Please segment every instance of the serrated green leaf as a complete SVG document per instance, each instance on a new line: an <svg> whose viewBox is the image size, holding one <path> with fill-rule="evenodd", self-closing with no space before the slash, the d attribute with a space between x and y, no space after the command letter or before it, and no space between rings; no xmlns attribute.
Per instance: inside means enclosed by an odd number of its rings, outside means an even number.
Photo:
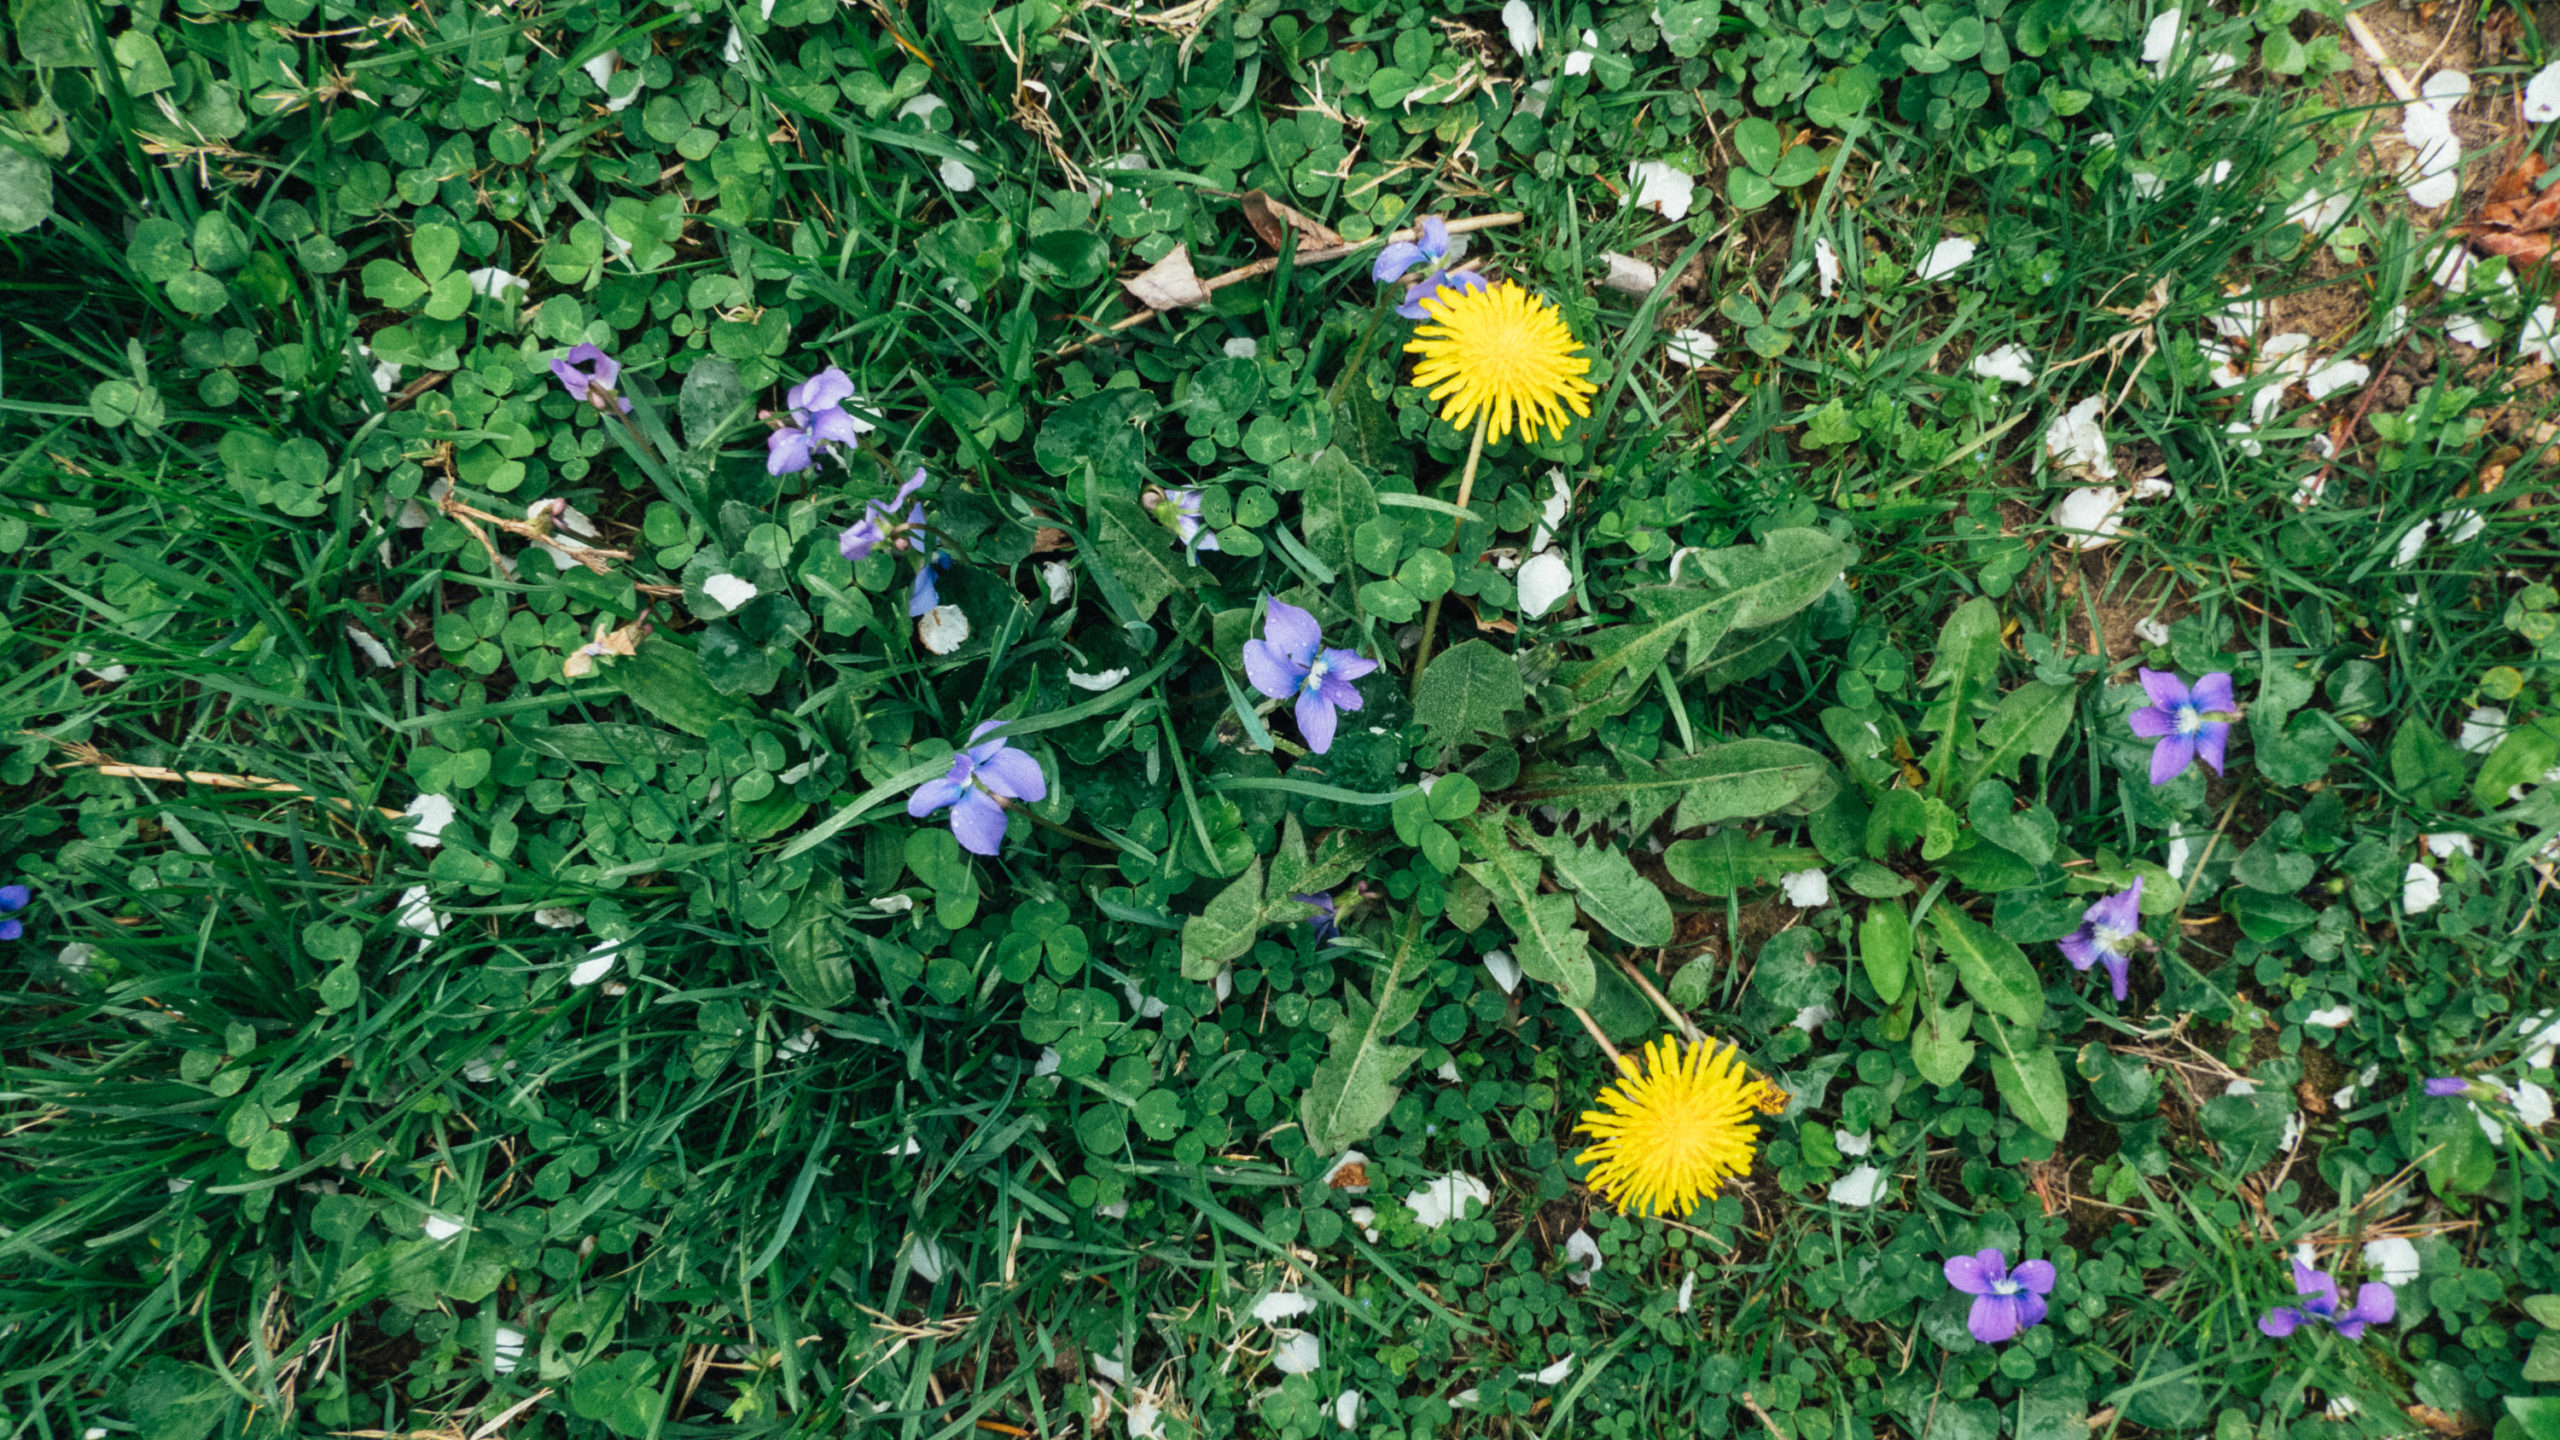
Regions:
<svg viewBox="0 0 2560 1440"><path fill-rule="evenodd" d="M1882 1003L1888 1007L1898 1004L1908 986L1914 935L1909 919L1899 902L1881 901L1870 904L1860 922L1859 943L1861 960L1870 983Z"/></svg>
<svg viewBox="0 0 2560 1440"><path fill-rule="evenodd" d="M1965 772L1966 788L1986 778L2014 780L2023 761L2030 755L2049 759L2065 736L2076 707L2077 690L2031 680L2004 695L1993 715L1984 722L1976 739L1981 751Z"/></svg>
<svg viewBox="0 0 2560 1440"><path fill-rule="evenodd" d="M1102 563L1107 564L1129 595L1139 619L1151 619L1164 600L1188 583L1177 560L1172 532L1153 522L1133 499L1106 496L1099 507L1095 535Z"/></svg>
<svg viewBox="0 0 2560 1440"><path fill-rule="evenodd" d="M1181 972L1186 980L1202 981L1213 980L1221 966L1248 952L1262 923L1264 872L1261 860L1257 855L1243 873L1215 896L1201 914L1183 922Z"/></svg>
<svg viewBox="0 0 2560 1440"><path fill-rule="evenodd" d="M1427 975L1428 948L1419 943L1426 924L1418 911L1409 915L1388 964L1373 972L1373 993L1365 997L1355 985L1344 987L1345 1014L1330 1033L1330 1052L1311 1078L1301 1104L1301 1122L1310 1145L1318 1155L1333 1155L1375 1131L1402 1092L1396 1082L1423 1052L1421 1047L1391 1044L1389 1039L1418 1017L1428 986L1407 981Z"/></svg>
<svg viewBox="0 0 2560 1440"><path fill-rule="evenodd" d="M1507 737L1527 697L1516 661L1484 640L1468 640L1443 652L1428 665L1414 691L1414 718L1429 731L1434 742L1444 747L1475 740L1479 736Z"/></svg>
<svg viewBox="0 0 2560 1440"><path fill-rule="evenodd" d="M1933 1086L1955 1084L1970 1066L1977 1046L1966 1036L1975 1006L1968 1000L1948 1009L1923 1004L1914 1020L1910 1038L1914 1063L1922 1079Z"/></svg>
<svg viewBox="0 0 2560 1440"><path fill-rule="evenodd" d="M1632 946L1658 947L1670 944L1674 933L1674 920L1667 900L1655 884L1636 871L1625 852L1607 844L1578 845L1567 835L1534 836L1535 847L1544 855L1558 881L1574 891L1583 913Z"/></svg>
<svg viewBox="0 0 2560 1440"><path fill-rule="evenodd" d="M1574 925L1577 909L1570 895L1537 893L1542 866L1537 857L1511 848L1497 838L1486 845L1493 852L1490 859L1461 866L1490 891L1496 911L1515 937L1515 957L1528 977L1556 987L1568 1005L1588 1007L1596 991L1596 973L1587 949L1588 937Z"/></svg>
<svg viewBox="0 0 2560 1440"><path fill-rule="evenodd" d="M1704 747L1694 755L1674 756L1652 767L1628 760L1623 777L1595 767L1537 771L1525 779L1517 798L1527 802L1555 804L1588 820L1623 816L1639 831L1676 806L1674 826L1683 830L1774 813L1813 797L1830 772L1820 753L1790 742L1754 738Z"/></svg>
<svg viewBox="0 0 2560 1440"><path fill-rule="evenodd" d="M1674 842L1664 853L1665 867L1676 881L1707 896L1725 897L1753 887L1774 885L1782 875L1821 865L1822 857L1814 850L1792 846L1779 847L1765 835L1743 836L1728 828L1711 837Z"/></svg>

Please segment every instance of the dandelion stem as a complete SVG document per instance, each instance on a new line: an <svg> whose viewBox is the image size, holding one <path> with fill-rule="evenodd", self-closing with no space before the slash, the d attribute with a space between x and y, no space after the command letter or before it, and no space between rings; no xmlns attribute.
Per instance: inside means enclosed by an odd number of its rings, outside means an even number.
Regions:
<svg viewBox="0 0 2560 1440"><path fill-rule="evenodd" d="M1493 408L1489 405L1480 409L1466 462L1461 477L1455 505L1460 512L1467 510ZM1411 673L1413 687L1417 688L1431 654L1446 592L1431 601L1425 617ZM1443 551L1455 556L1464 518L1453 517L1453 534Z"/></svg>
<svg viewBox="0 0 2560 1440"><path fill-rule="evenodd" d="M1618 1069L1623 1072L1631 1072L1634 1067L1607 1037L1590 1014L1579 1006L1568 1006L1592 1038Z"/></svg>

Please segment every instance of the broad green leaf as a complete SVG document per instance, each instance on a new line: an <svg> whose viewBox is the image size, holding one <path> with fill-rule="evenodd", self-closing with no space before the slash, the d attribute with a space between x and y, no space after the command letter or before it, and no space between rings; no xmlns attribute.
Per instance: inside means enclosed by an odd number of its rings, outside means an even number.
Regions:
<svg viewBox="0 0 2560 1440"><path fill-rule="evenodd" d="M1815 851L1797 846L1778 847L1766 835L1743 836L1728 828L1711 837L1674 842L1664 853L1664 865L1675 880L1705 895L1725 897L1753 887L1773 885L1785 874L1821 865L1822 857Z"/></svg>
<svg viewBox="0 0 2560 1440"><path fill-rule="evenodd" d="M1907 915L1898 902L1880 901L1869 905L1860 923L1859 938L1860 955L1867 977L1882 1003L1889 1007L1899 1003L1908 985L1914 935Z"/></svg>
<svg viewBox="0 0 2560 1440"><path fill-rule="evenodd" d="M614 662L602 675L613 679L640 708L662 721L692 736L707 736L717 720L746 711L747 706L714 690L694 652L660 634L652 634L641 642L633 655Z"/></svg>
<svg viewBox="0 0 2560 1440"><path fill-rule="evenodd" d="M1628 592L1645 615L1636 622L1609 626L1583 638L1591 658L1558 667L1557 678L1570 689L1588 694L1605 692L1631 679L1640 681L1668 659L1681 640L1688 639L1694 653L1710 653L1731 626L1734 606L1727 596L1691 589L1644 587Z"/></svg>
<svg viewBox="0 0 2560 1440"><path fill-rule="evenodd" d="M686 377L677 403L686 442L707 463L722 434L724 423L750 409L752 401L745 388L737 364L717 356L703 356L695 359Z"/></svg>
<svg viewBox="0 0 2560 1440"><path fill-rule="evenodd" d="M1316 455L1309 465L1302 497L1303 511L1302 529L1308 550L1339 574L1350 575L1354 570L1353 538L1360 528L1381 514L1375 490L1366 472L1337 446Z"/></svg>
<svg viewBox="0 0 2560 1440"><path fill-rule="evenodd" d="M1975 1006L1968 1000L1947 1010L1924 1004L1915 1018L1911 1034L1912 1058L1922 1079L1933 1086L1955 1084L1970 1066L1977 1046L1966 1036Z"/></svg>
<svg viewBox="0 0 2560 1440"><path fill-rule="evenodd" d="M54 213L51 167L42 159L8 146L0 146L0 233L21 233L35 228Z"/></svg>
<svg viewBox="0 0 2560 1440"><path fill-rule="evenodd" d="M2472 798L2483 810L2494 810L2510 804L2510 792L2516 786L2534 784L2560 760L2560 722L2547 718L2508 729L2489 753L2472 785Z"/></svg>
<svg viewBox="0 0 2560 1440"><path fill-rule="evenodd" d="M2018 1440L2089 1440L2087 1389L2060 1377L2048 1377L2021 1391L2015 1434Z"/></svg>
<svg viewBox="0 0 2560 1440"><path fill-rule="evenodd" d="M2012 1031L1995 1015L1986 1011L1981 1020L1994 1045L1989 1060L1995 1083L2009 1109L2039 1135L2058 1144L2065 1136L2069 1115L2068 1094L2058 1054L2032 1030Z"/></svg>
<svg viewBox="0 0 2560 1440"><path fill-rule="evenodd" d="M1264 870L1258 855L1241 875L1212 899L1202 914L1185 921L1182 928L1182 972L1185 979L1197 981L1213 980L1221 966L1248 952L1263 921Z"/></svg>
<svg viewBox="0 0 2560 1440"><path fill-rule="evenodd" d="M1932 906L1927 915L1949 959L1954 963L1968 995L1993 1013L2023 1027L2034 1028L2040 1024L2045 1010L2041 984L2030 962L2017 946L1972 918L1951 902Z"/></svg>
<svg viewBox="0 0 2560 1440"><path fill-rule="evenodd" d="M1388 964L1373 973L1373 994L1364 997L1356 986L1344 987L1345 1015L1330 1032L1331 1050L1310 1080L1302 1102L1301 1119L1307 1139L1318 1155L1332 1155L1372 1133L1401 1095L1397 1081L1423 1053L1422 1047L1391 1044L1389 1039L1418 1016L1427 991L1428 948L1420 943L1425 921L1417 911L1409 916Z"/></svg>
<svg viewBox="0 0 2560 1440"><path fill-rule="evenodd" d="M1527 976L1556 987L1568 1005L1588 1007L1596 991L1596 973L1587 949L1588 938L1575 924L1577 909L1570 895L1537 893L1542 867L1537 857L1512 849L1497 839L1492 844L1493 858L1461 867L1490 891L1497 912L1515 937L1515 956Z"/></svg>
<svg viewBox="0 0 2560 1440"><path fill-rule="evenodd" d="M1131 598L1139 619L1151 619L1164 600L1187 584L1176 557L1172 532L1154 522L1134 500L1106 496L1099 507L1095 535L1102 563L1108 564Z"/></svg>
<svg viewBox="0 0 2560 1440"><path fill-rule="evenodd" d="M2027 755L2049 759L2067 732L2076 706L2077 690L2031 680L2004 695L1993 715L1983 723L1978 736L1980 752L1964 774L1968 782L1977 782L1987 778L2014 779Z"/></svg>
<svg viewBox="0 0 2560 1440"><path fill-rule="evenodd" d="M855 985L839 915L844 893L840 877L821 873L804 886L772 934L776 963L786 985L804 1002L822 1008L833 1008L852 996Z"/></svg>
<svg viewBox="0 0 2560 1440"><path fill-rule="evenodd" d="M2560 1396L2542 1396L2538 1397L2508 1396L2503 1401L2508 1415L2523 1432L2527 1440L2560 1440Z"/></svg>
<svg viewBox="0 0 2560 1440"><path fill-rule="evenodd" d="M1999 662L2001 622L1996 604L1979 596L1958 606L1942 625L1933 664L1921 687L1939 691L1924 717L1924 728L1938 737L1926 762L1935 792L1944 793L1952 779L1953 759L1972 732L1971 710L1974 700L1988 693L1995 681Z"/></svg>
<svg viewBox="0 0 2560 1440"><path fill-rule="evenodd" d="M431 285L440 279L451 270L459 252L460 233L452 227L438 222L429 222L418 226L412 237L412 255L419 276Z"/></svg>
<svg viewBox="0 0 2560 1440"><path fill-rule="evenodd" d="M1831 768L1818 752L1790 742L1753 738L1705 747L1694 755L1674 756L1652 767L1627 759L1624 777L1593 766L1535 772L1526 779L1517 797L1527 802L1555 804L1588 820L1624 817L1639 831L1676 805L1675 827L1685 830L1770 814L1824 795L1818 791Z"/></svg>
<svg viewBox="0 0 2560 1440"><path fill-rule="evenodd" d="M1527 699L1518 667L1512 658L1484 640L1468 640L1445 651L1429 664L1414 691L1415 718L1443 748L1482 736L1506 737Z"/></svg>
<svg viewBox="0 0 2560 1440"><path fill-rule="evenodd" d="M1535 838L1558 881L1576 892L1582 910L1617 937L1633 945L1649 947L1667 946L1674 936L1674 921L1668 902L1656 885L1637 872L1625 852L1608 844L1578 845L1567 836L1561 835Z"/></svg>

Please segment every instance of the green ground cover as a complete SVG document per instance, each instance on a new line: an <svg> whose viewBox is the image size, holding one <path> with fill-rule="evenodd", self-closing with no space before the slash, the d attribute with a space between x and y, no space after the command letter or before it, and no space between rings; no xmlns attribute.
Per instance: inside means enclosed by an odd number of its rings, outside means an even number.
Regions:
<svg viewBox="0 0 2560 1440"><path fill-rule="evenodd" d="M957 1435L1772 1435L1776 1440L2465 1435L2560 1440L2560 1220L2548 1136L2560 976L2560 603L2544 501L2555 324L2530 218L2452 237L2560 115L2531 17L2504 7L2427 18L2479 59L2448 123L2408 119L2326 3L2151 10L2135 0L1750 0L1419 10L1359 0L987 5L11 0L0 114L0 887L0 1233L0 1416L10 1437ZM1622 1213L1579 1158L1611 1058L1695 1027L1768 1079L1746 1169L1688 1214ZM1552 305L1589 377L1561 430L1480 436L1416 388L1405 286L1446 262ZM1297 699L1307 651L1279 605L1360 663ZM1382 283L1378 257L1430 217L1457 245ZM2298 1253L2343 1293L2297 1295Z"/></svg>

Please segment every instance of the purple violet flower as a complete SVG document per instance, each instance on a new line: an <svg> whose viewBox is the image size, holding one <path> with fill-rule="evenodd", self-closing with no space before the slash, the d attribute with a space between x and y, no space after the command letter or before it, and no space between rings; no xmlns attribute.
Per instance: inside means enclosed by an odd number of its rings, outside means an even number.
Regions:
<svg viewBox="0 0 2560 1440"><path fill-rule="evenodd" d="M856 442L859 436L875 428L872 422L845 408L843 403L855 398L855 387L840 368L830 365L786 393L788 411L768 437L767 473L777 476L805 471L819 451Z"/></svg>
<svg viewBox="0 0 2560 1440"><path fill-rule="evenodd" d="M1373 264L1373 280L1379 283L1397 282L1417 264L1434 265L1420 281L1408 286L1403 303L1397 307L1397 314L1412 321L1429 318L1422 301L1435 297L1444 289L1468 290L1487 286L1485 278L1474 270L1453 268L1457 255L1463 252L1463 244L1454 247L1445 222L1435 215L1420 222L1420 241L1396 241L1385 247Z"/></svg>
<svg viewBox="0 0 2560 1440"><path fill-rule="evenodd" d="M23 923L16 918L16 913L26 908L31 900L31 889L23 884L0 886L0 916L10 917L0 920L0 942L15 941L23 934Z"/></svg>
<svg viewBox="0 0 2560 1440"><path fill-rule="evenodd" d="M897 522L894 517L897 508L908 503L927 480L927 472L919 466L894 495L886 500L874 499L867 503L863 518L841 533L839 539L840 552L848 562L858 563L866 559L878 544L899 536L914 524L922 522L921 505L913 507L910 522Z"/></svg>
<svg viewBox="0 0 2560 1440"><path fill-rule="evenodd" d="M2302 1325L2315 1320L2330 1324L2341 1337L2351 1340L2359 1339L2367 1323L2389 1323L2396 1313L2396 1296L2389 1284L2368 1281L2360 1287L2354 1307L2340 1311L2341 1296L2334 1278L2296 1258L2292 1265L2295 1285L2303 1304L2273 1308L2257 1322L2262 1333L2272 1338L2286 1338Z"/></svg>
<svg viewBox="0 0 2560 1440"><path fill-rule="evenodd" d="M1180 542L1192 551L1220 552L1220 546L1214 533L1208 531L1201 519L1202 501L1201 492L1195 489L1167 489L1160 492L1151 512L1158 522L1174 529Z"/></svg>
<svg viewBox="0 0 2560 1440"><path fill-rule="evenodd" d="M2218 776L2223 772L2225 751L2231 721L2237 718L2232 678L2226 671L2202 675L2191 690L2172 673L2142 668L2137 676L2153 704L2133 711L2128 718L2134 735L2157 741L2151 758L2150 779L2153 786L2164 785L2182 775L2200 754Z"/></svg>
<svg viewBox="0 0 2560 1440"><path fill-rule="evenodd" d="M2023 1261L2012 1271L1999 1249L1984 1249L1972 1255L1958 1255L1943 1263L1947 1281L1956 1291L1976 1297L1969 1313L1968 1330L1976 1340L1986 1344L2004 1343L2043 1321L2048 1311L2044 1296L2050 1293L2057 1277L2053 1264L2044 1260Z"/></svg>
<svg viewBox="0 0 2560 1440"><path fill-rule="evenodd" d="M1317 944L1324 945L1340 935L1337 905L1331 893L1293 894L1292 899L1314 908L1318 913L1307 918L1306 922Z"/></svg>
<svg viewBox="0 0 2560 1440"><path fill-rule="evenodd" d="M2057 943L2073 967L2084 972L2103 961L2116 1001L2126 1000L2130 952L2127 947L2140 935L2139 900L2143 881L2138 875L2127 889L2101 899L2089 906L2078 929Z"/></svg>
<svg viewBox="0 0 2560 1440"><path fill-rule="evenodd" d="M2424 1081L2423 1090L2426 1095L2432 1097L2446 1097L2464 1094L2470 1087L2470 1082L2465 1077L2431 1077Z"/></svg>
<svg viewBox="0 0 2560 1440"><path fill-rule="evenodd" d="M591 343L582 343L572 348L564 357L552 361L550 368L571 398L594 407L601 413L611 413L613 405L618 405L620 413L628 414L632 408L631 401L620 397L615 390L620 368L619 362Z"/></svg>
<svg viewBox="0 0 2560 1440"><path fill-rule="evenodd" d="M912 585L908 613L911 618L921 617L939 605L938 578L951 567L952 561L948 553L932 548ZM924 519L920 505L911 512L909 524L921 526Z"/></svg>
<svg viewBox="0 0 2560 1440"><path fill-rule="evenodd" d="M908 815L919 819L949 807L951 829L960 846L974 854L991 857L999 853L1006 829L1005 801L1014 800L1037 802L1047 797L1046 777L1037 761L1000 739L972 745L955 756L947 775L921 785L909 798ZM973 742L1002 722L991 721L980 724L972 733Z"/></svg>
<svg viewBox="0 0 2560 1440"><path fill-rule="evenodd" d="M1310 752L1324 755L1333 743L1339 710L1358 711L1363 702L1352 682L1378 668L1378 662L1344 649L1323 647L1320 627L1309 611L1272 599L1266 601L1265 640L1248 640L1242 648L1247 677L1265 697L1295 701L1295 715Z"/></svg>

